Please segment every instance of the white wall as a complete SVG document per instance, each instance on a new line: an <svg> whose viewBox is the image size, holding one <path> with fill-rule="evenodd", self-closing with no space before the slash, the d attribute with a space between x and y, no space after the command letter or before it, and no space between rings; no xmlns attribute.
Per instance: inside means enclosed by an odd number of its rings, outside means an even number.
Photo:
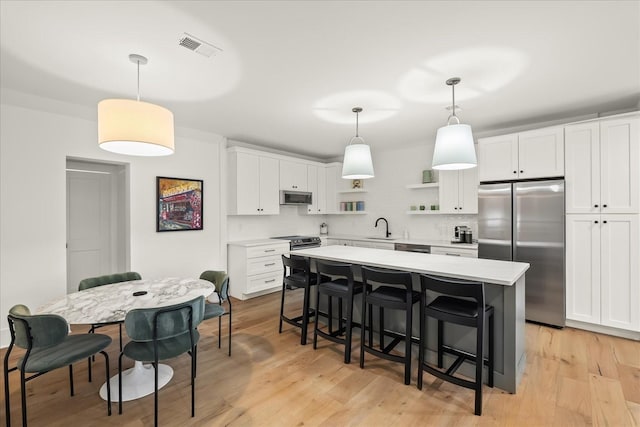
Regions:
<svg viewBox="0 0 640 427"><path fill-rule="evenodd" d="M103 151L97 145L97 121L4 104L0 109L0 312L4 318L10 307L18 303L26 304L33 310L44 303L66 293L66 216L65 195L66 181L65 166L67 157L128 163L130 174L131 269L148 278L167 276L197 277L204 269L226 269L226 197L223 156L226 142L223 136L184 130L176 131L176 155L157 158L140 158L117 155ZM185 177L204 180L204 230L156 233L155 228L155 176ZM8 325L4 320L0 325L0 346L9 345Z"/></svg>
<svg viewBox="0 0 640 427"><path fill-rule="evenodd" d="M411 205L427 205L436 204L438 199L438 188L414 190L406 189L407 184L418 184L422 182L422 170L431 168L434 142L425 142L408 148L383 150L372 148L375 178L364 180L365 193L345 194L339 195L342 201L364 200L367 215L327 215L326 220L329 226L329 234L342 234L368 236L384 236L384 222L380 222L378 229L374 227L376 218L385 217L389 222L389 230L394 238L402 238L404 230L408 230L410 239L449 240L453 237L453 229L455 225L469 225L477 236L477 215L406 215Z"/></svg>

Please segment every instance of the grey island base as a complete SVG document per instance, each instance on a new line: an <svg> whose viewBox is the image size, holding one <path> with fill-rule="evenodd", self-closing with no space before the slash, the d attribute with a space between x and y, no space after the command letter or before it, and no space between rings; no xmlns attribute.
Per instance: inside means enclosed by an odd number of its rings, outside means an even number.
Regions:
<svg viewBox="0 0 640 427"><path fill-rule="evenodd" d="M296 251L295 255L315 259L349 263L359 266L367 266L391 269L416 273L414 280L414 288L420 290L418 274L429 274L438 276L483 282L485 286L485 296L487 304L494 306L495 330L495 356L494 383L496 387L515 394L526 364L525 347L525 273L529 267L528 263L513 262L385 250L335 245ZM467 351L475 352L475 333L467 328L448 325L445 329L445 342ZM428 360L434 363L436 359L436 322L429 320L428 324L426 346ZM385 329L400 331L404 331L404 322L402 314L395 317L385 315ZM419 337L419 310L415 309L412 336ZM354 314L354 319L360 319L360 299L357 298ZM466 375L473 376L473 369L463 366L460 371ZM428 299L435 297L427 294Z"/></svg>

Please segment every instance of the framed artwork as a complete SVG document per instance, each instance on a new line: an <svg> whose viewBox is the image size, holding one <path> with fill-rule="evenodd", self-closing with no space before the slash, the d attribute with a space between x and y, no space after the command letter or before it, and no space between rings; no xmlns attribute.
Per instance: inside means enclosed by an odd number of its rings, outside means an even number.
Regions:
<svg viewBox="0 0 640 427"><path fill-rule="evenodd" d="M172 231L203 230L203 207L202 203L203 189L203 181L183 178L157 177L156 194L157 209L156 212L156 232Z"/></svg>
<svg viewBox="0 0 640 427"><path fill-rule="evenodd" d="M352 189L363 189L364 182L360 179L353 179L352 182Z"/></svg>

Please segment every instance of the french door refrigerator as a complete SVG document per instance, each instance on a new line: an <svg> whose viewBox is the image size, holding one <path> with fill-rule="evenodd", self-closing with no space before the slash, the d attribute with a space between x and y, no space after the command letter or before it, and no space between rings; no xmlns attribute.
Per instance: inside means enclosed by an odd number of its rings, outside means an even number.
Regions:
<svg viewBox="0 0 640 427"><path fill-rule="evenodd" d="M565 218L564 179L545 180L493 183L480 185L478 198L478 257L483 258L524 262L530 263L530 267L525 276L525 319L559 327L565 326Z"/></svg>

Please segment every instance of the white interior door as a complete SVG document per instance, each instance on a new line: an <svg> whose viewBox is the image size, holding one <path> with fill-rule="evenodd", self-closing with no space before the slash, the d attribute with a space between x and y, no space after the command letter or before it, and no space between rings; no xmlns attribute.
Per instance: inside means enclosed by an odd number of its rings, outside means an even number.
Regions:
<svg viewBox="0 0 640 427"><path fill-rule="evenodd" d="M127 253L123 231L124 213L120 191L124 193L124 181L121 176L123 166L74 161L68 160L67 166L67 293L76 292L79 281L84 278L124 271L128 263L128 259L122 255Z"/></svg>

